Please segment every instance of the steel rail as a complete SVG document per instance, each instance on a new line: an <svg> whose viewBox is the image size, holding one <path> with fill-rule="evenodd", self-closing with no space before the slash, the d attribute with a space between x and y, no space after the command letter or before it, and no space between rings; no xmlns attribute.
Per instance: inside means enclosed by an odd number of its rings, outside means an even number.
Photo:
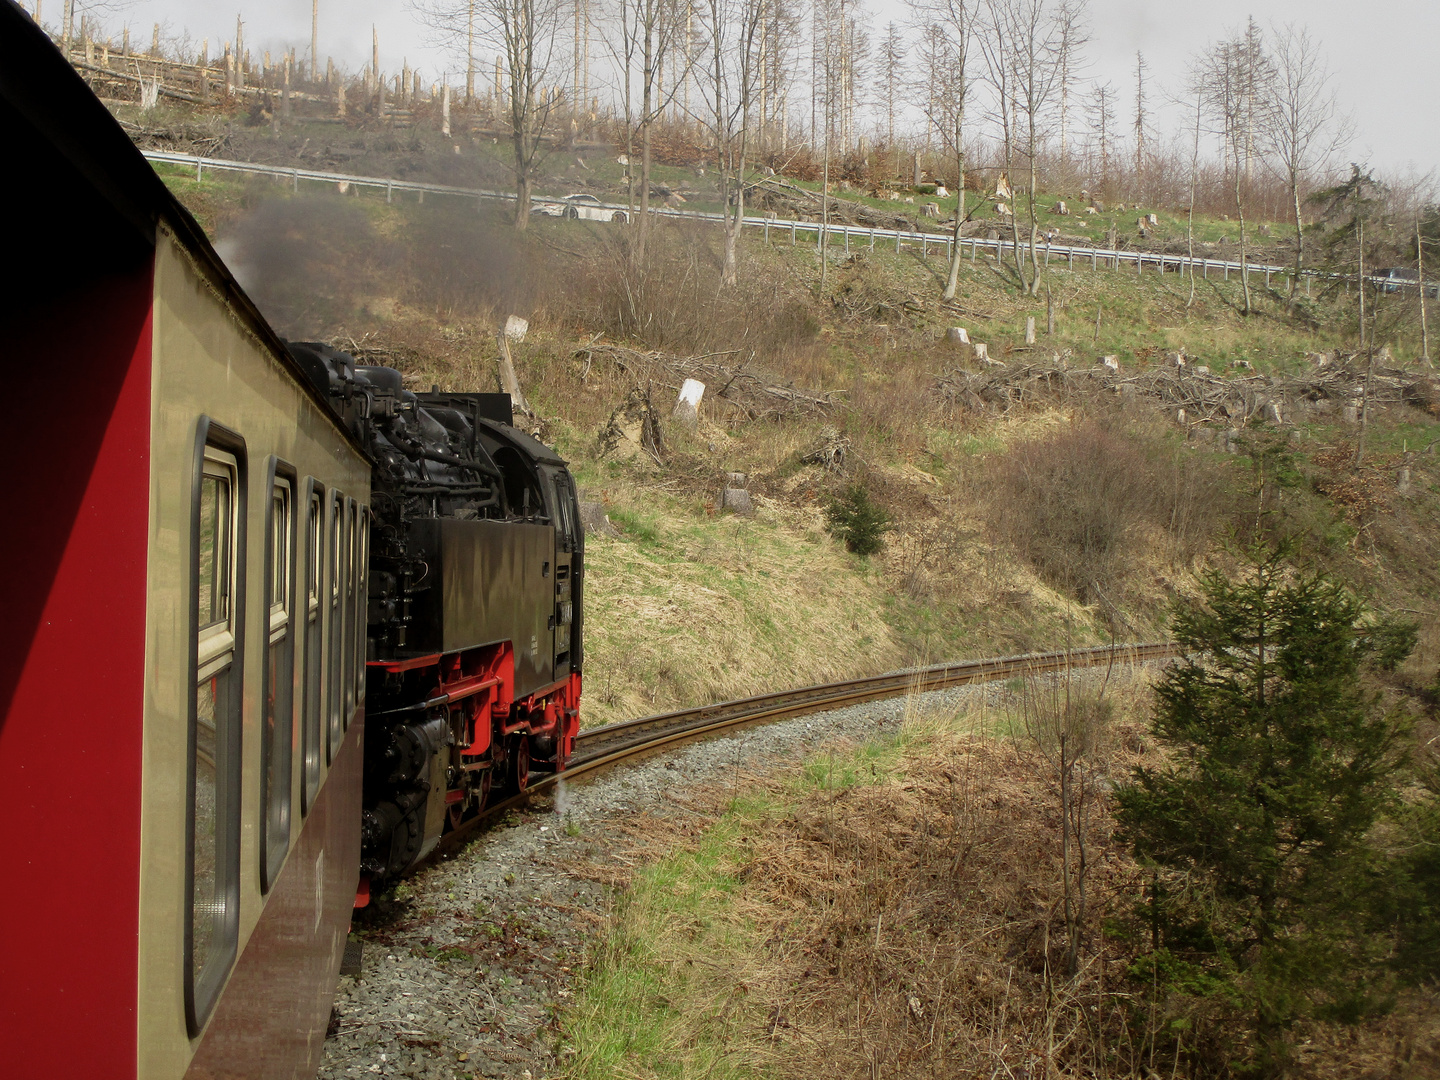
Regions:
<svg viewBox="0 0 1440 1080"><path fill-rule="evenodd" d="M148 161L190 166L199 181L206 170L236 172L287 179L297 191L301 180L384 190L389 202L395 192L430 193L488 200L514 200L513 192L255 163L154 150L141 150ZM1249 272L1266 277L1294 274L1293 266L1193 257L1180 254L1036 243L1037 254L1043 250L1047 265L1050 259L1065 260L1067 269L1088 261L1092 269L1109 268L1117 271L1122 264L1134 266L1142 275L1148 265L1159 272L1197 270L1205 277L1213 270L1228 276L1230 272ZM852 240L867 242L872 249L877 240L893 241L898 252L904 244L920 244L924 256L932 244L943 249L948 259L957 240L951 232L910 229L890 229L749 215L742 218L742 227L762 230L768 243L771 231L789 234L792 245L800 234L814 234L817 248L822 235L842 241L848 254ZM982 250L997 257L1017 249L1028 253L1029 241L962 237L958 241L962 252L968 243L973 256ZM655 205L650 213L674 219L722 222L727 215L709 211L690 211ZM1367 274L1369 283L1399 293L1419 286L1406 281ZM1357 275L1334 274L1313 268L1302 268L1301 277L1352 282ZM563 203L563 196L532 195L532 204ZM633 212L634 206L598 202L600 208Z"/></svg>
<svg viewBox="0 0 1440 1080"><path fill-rule="evenodd" d="M454 854L489 820L526 804L532 796L620 761L726 730L813 713L884 698L975 683L1075 669L1173 658L1181 654L1181 647L1172 641L1108 646L964 661L763 694L694 708L649 715L582 731L577 738L576 755L562 772L545 774L531 781L526 790L494 804L442 837L436 848L417 864L417 868Z"/></svg>

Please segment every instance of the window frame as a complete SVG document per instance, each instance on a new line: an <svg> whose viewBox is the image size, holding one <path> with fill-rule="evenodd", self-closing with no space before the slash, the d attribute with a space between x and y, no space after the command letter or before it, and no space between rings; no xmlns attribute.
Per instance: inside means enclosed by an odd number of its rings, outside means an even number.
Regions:
<svg viewBox="0 0 1440 1080"><path fill-rule="evenodd" d="M327 630L324 643L326 699L325 734L327 764L333 764L343 742L344 729L343 640L345 626L342 581L344 570L344 540L343 533L345 496L339 490L332 490L327 509L327 524L326 539L329 567L328 589L323 590L324 604L328 605Z"/></svg>
<svg viewBox="0 0 1440 1080"><path fill-rule="evenodd" d="M326 753L325 646L324 636L327 580L325 575L327 546L325 486L313 477L307 477L304 485L306 514L305 551L305 588L303 592L303 644L300 676L301 702L301 818L310 812L322 783ZM297 574L296 608L298 617L302 603ZM313 597L309 589L312 575L315 587Z"/></svg>
<svg viewBox="0 0 1440 1080"><path fill-rule="evenodd" d="M356 650L355 646L358 590L356 576L358 551L357 528L358 517L356 499L348 496L344 502L344 524L342 528L342 543L345 549L342 607L344 615L344 633L341 646L343 700L342 729L347 732L359 697L356 686Z"/></svg>
<svg viewBox="0 0 1440 1080"><path fill-rule="evenodd" d="M248 467L245 439L204 415L198 421L192 456L189 551L188 662L184 671L186 711L186 809L182 976L186 1025L191 1037L199 1034L210 1015L237 957L239 924L242 754L244 661ZM198 727L197 691L203 670L209 679L229 670L226 732L216 732L216 896L223 896L225 909L208 956L197 971L194 952L195 848ZM228 629L214 630L218 624L199 625L201 502L207 465L231 470L229 570L230 602ZM229 664L216 664L228 654ZM201 635L206 647L202 660Z"/></svg>
<svg viewBox="0 0 1440 1080"><path fill-rule="evenodd" d="M266 632L260 701L267 713L261 717L261 790L258 811L261 891L270 891L288 854L293 833L293 785L295 718L296 588L297 548L296 517L297 474L294 466L272 455L267 464L264 567ZM282 731L279 716L273 745L267 728L272 700L270 649L283 640L288 680L287 714ZM283 596L277 600L273 595L276 569L273 562L275 494L283 489L286 508ZM271 807L278 802L286 825L283 841L271 834ZM272 754L280 748L280 762L275 770L276 788L270 789Z"/></svg>
<svg viewBox="0 0 1440 1080"><path fill-rule="evenodd" d="M368 625L368 570L370 517L368 505L357 501L355 524L356 534L355 538L356 558L353 574L355 585L355 606L356 612L353 649L355 656L355 693L356 709L362 704L365 698Z"/></svg>

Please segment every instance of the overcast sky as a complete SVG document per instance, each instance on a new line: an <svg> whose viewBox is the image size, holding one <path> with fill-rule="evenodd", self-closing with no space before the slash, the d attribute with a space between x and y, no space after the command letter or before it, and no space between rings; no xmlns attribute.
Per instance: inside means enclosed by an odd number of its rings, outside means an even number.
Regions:
<svg viewBox="0 0 1440 1080"><path fill-rule="evenodd" d="M1343 0L1090 0L1091 38L1085 77L1112 82L1119 91L1118 128L1126 129L1132 117L1135 52L1143 51L1158 89L1178 88L1189 57L1207 43L1243 25L1251 14L1263 25L1305 24L1326 50L1343 105L1355 119L1356 138L1346 158L1369 162L1391 176L1429 173L1440 165L1440 68L1435 51L1440 41L1440 0L1391 0L1360 4ZM152 24L159 20L174 35L187 30L193 39L209 38L212 56L234 35L236 14L243 14L251 53L291 45L308 52L311 10L309 0L123 0L111 2L107 23L129 22L133 37L148 43ZM405 59L422 70L426 83L457 61L432 46L406 0L320 0L320 54L356 71L370 58L372 24L378 29L382 68L397 72ZM875 35L891 19L903 22L907 11L902 0L864 0ZM43 0L42 18L49 24L59 20L62 0ZM88 10L87 0L77 0L78 10Z"/></svg>

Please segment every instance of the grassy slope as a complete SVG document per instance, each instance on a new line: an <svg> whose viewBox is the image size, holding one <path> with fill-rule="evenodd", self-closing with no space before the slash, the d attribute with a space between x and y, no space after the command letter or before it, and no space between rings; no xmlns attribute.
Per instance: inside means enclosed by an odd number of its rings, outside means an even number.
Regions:
<svg viewBox="0 0 1440 1080"><path fill-rule="evenodd" d="M993 519L1006 496L994 486L1012 448L1064 429L1094 412L1095 402L1057 401L996 416L951 412L933 394L935 377L962 362L939 341L944 326L963 324L998 357L1016 363L1060 356L1076 367L1112 353L1137 370L1159 362L1165 350L1181 349L1219 372L1238 359L1268 371L1299 370L1308 351L1346 344L1350 316L1342 307L1318 309L1318 329L1286 317L1280 297L1261 297L1261 313L1246 320L1235 312L1238 282L1201 282L1193 305L1179 277L1051 267L1057 333L1045 335L1046 304L1016 293L992 264L965 262L959 304L938 303L942 261L913 247L835 248L823 298L814 247L748 238L742 252L742 289L733 296L708 284L718 259L714 233L661 228L647 276L629 277L611 226L539 220L519 243L500 224L477 226L473 207L316 194L295 201L283 187L263 181L196 181L177 169L165 178L213 235L244 238L249 223L286 206L299 210L265 241L290 245L280 302L314 291L325 302L285 308L281 331L304 337L340 336L387 347L418 384L477 389L493 379L492 328L511 310L530 316L533 329L516 360L549 439L571 459L588 497L606 501L622 535L592 541L588 622L590 721L923 660L1160 635L1168 597L1188 590L1194 555L1173 552L1159 533L1134 534L1114 605L1066 594L996 537ZM797 386L843 393L846 406L826 416L802 415L746 422L708 402L693 436L672 429L666 466L596 459L596 435L638 378L584 357L576 346L599 335L685 355L742 346L741 360ZM1310 471L1282 494L1316 554L1391 605L1429 611L1438 590L1426 551L1440 511L1434 458L1414 459L1412 492L1400 500L1387 490L1380 519L1359 521L1315 491ZM848 475L867 482L898 521L882 555L866 562L846 554L823 532L819 507L843 480L802 459L819 441L838 436L849 444ZM1111 419L1154 454L1201 462L1233 497L1217 510L1217 542L1256 479L1251 459L1189 448L1151 413ZM1440 438L1434 417L1413 409L1377 417L1368 438L1372 459L1383 465ZM714 506L723 470L747 471L760 511L752 521L716 517ZM1332 418L1307 418L1298 464L1354 436ZM1035 317L1042 336L1032 353L1022 343L1026 316ZM457 288L492 264L504 280ZM655 389L658 409L668 407L663 372Z"/></svg>

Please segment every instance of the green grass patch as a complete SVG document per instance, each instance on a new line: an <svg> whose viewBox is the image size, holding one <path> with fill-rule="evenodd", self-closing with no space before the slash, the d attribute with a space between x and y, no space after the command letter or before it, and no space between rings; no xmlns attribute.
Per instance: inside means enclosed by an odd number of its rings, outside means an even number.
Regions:
<svg viewBox="0 0 1440 1080"><path fill-rule="evenodd" d="M564 1038L576 1052L566 1074L574 1080L641 1074L668 1078L734 1080L769 1075L744 1053L737 1053L736 1035L746 1019L744 986L709 986L713 973L704 969L707 956L748 954L758 947L753 927L735 913L734 899L741 887L745 836L771 819L778 807L766 799L750 796L738 801L688 849L673 852L638 874L617 912L616 928L593 959L576 1003L563 1018Z"/></svg>

